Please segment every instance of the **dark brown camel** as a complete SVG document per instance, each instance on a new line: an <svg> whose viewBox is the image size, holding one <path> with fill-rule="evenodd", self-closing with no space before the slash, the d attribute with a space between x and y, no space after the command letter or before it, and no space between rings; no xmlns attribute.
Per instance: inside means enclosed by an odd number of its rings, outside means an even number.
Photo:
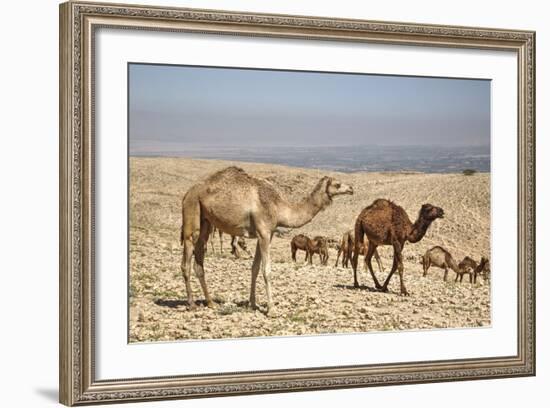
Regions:
<svg viewBox="0 0 550 408"><path fill-rule="evenodd" d="M291 241L291 248L292 260L296 263L296 254L298 250L303 250L306 254L305 261L308 261L309 257L309 250L308 250L310 243L310 238L303 234L298 234L293 237Z"/></svg>
<svg viewBox="0 0 550 408"><path fill-rule="evenodd" d="M406 242L416 243L422 239L430 225L435 219L444 217L444 210L429 204L422 205L418 218L413 225L403 208L388 200L382 199L377 199L369 206L362 210L355 223L355 248L352 263L354 271L354 286L359 287L357 276L357 266L360 248L364 243L364 236L367 236L369 243L366 259L367 265L377 289L386 292L389 283L395 271L399 270L401 295L409 295L405 287L403 279L403 262L402 251ZM394 258L392 268L384 284L380 285L374 274L371 259L378 245L392 245L394 249Z"/></svg>

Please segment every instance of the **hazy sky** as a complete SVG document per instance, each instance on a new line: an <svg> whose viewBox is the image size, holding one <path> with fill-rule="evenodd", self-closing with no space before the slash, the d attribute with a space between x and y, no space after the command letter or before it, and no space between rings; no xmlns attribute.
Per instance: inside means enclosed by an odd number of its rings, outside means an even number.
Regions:
<svg viewBox="0 0 550 408"><path fill-rule="evenodd" d="M182 148L186 145L240 146L245 145L295 146L318 145L424 145L428 144L465 146L490 145L490 80L474 80L303 72L131 64L129 70L129 104L130 148L131 153Z"/></svg>

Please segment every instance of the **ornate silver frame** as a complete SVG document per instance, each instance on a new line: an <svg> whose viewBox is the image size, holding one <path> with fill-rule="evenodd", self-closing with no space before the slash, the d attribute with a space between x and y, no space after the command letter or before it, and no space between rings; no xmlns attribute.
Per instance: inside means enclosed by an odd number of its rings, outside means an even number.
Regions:
<svg viewBox="0 0 550 408"><path fill-rule="evenodd" d="M278 392L461 380L530 376L535 374L535 32L525 31L295 16L258 14L221 11L75 2L60 4L60 386L60 402L67 405ZM93 307L94 297L93 206L94 188L93 61L94 33L97 28L105 26L126 29L176 31L343 41L355 41L514 51L517 55L518 71L518 206L518 349L516 355L488 358L373 365L364 365L240 373L128 379L96 380L94 373L94 328Z"/></svg>

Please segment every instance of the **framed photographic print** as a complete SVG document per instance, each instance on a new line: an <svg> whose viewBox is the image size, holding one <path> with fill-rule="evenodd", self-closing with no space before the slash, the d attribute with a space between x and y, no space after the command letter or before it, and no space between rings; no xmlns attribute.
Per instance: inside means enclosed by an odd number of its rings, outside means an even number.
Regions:
<svg viewBox="0 0 550 408"><path fill-rule="evenodd" d="M60 401L67 405L151 400L524 376L535 375L535 32L525 31L142 6L70 2L60 5Z"/></svg>

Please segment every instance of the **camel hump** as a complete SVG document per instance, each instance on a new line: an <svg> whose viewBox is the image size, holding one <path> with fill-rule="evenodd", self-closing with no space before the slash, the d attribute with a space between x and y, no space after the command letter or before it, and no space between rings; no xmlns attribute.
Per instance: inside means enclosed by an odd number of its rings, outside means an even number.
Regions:
<svg viewBox="0 0 550 408"><path fill-rule="evenodd" d="M235 173L246 174L246 173L242 168L235 166L230 166L221 171L224 171L230 173Z"/></svg>
<svg viewBox="0 0 550 408"><path fill-rule="evenodd" d="M372 206L379 207L386 207L391 206L392 202L386 199L380 198L378 199L376 199L372 204Z"/></svg>
<svg viewBox="0 0 550 408"><path fill-rule="evenodd" d="M247 176L247 174L242 168L234 166L230 166L216 172L211 175L208 179L214 181L216 180L230 178Z"/></svg>
<svg viewBox="0 0 550 408"><path fill-rule="evenodd" d="M447 254L449 254L447 250L440 246L435 246L430 250L438 250Z"/></svg>
<svg viewBox="0 0 550 408"><path fill-rule="evenodd" d="M372 204L365 208L365 210L374 210L378 211L382 210L386 210L393 207L395 205L389 200L381 198L374 200Z"/></svg>

